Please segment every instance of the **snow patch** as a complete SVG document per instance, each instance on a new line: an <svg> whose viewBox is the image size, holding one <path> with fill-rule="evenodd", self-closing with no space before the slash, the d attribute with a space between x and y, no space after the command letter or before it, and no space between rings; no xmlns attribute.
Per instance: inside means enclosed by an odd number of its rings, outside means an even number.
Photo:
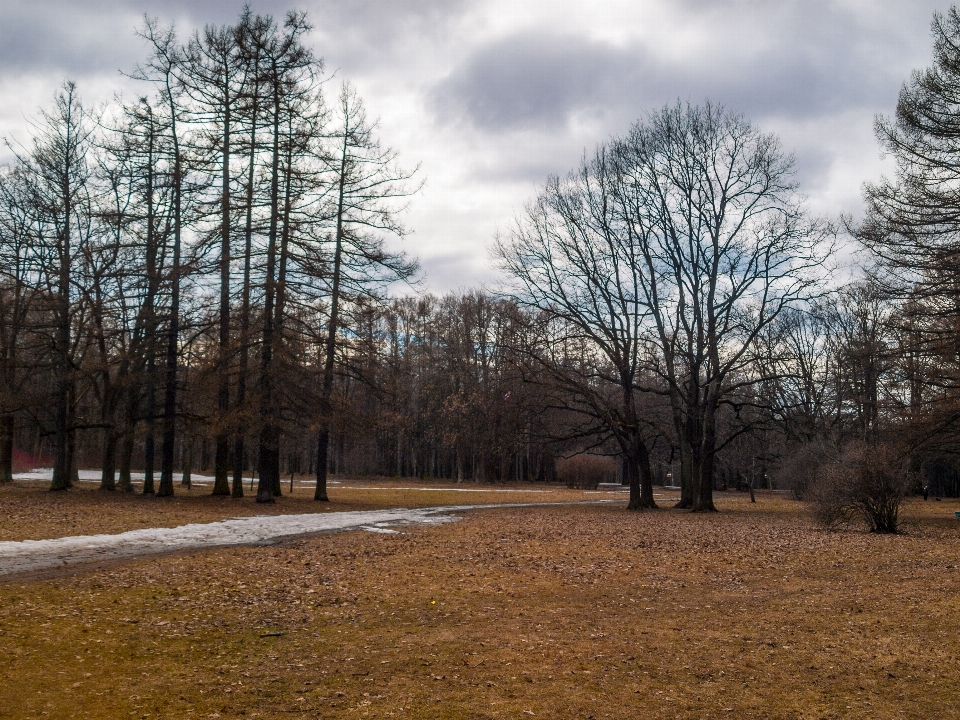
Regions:
<svg viewBox="0 0 960 720"><path fill-rule="evenodd" d="M530 507L554 503L512 503L505 504L461 505L414 509L402 508L383 510L240 517L212 523L183 525L178 527L139 529L117 534L104 534L53 539L0 542L0 576L105 560L193 549L262 544L304 535L362 529L371 532L398 533L387 526L449 523L460 520L454 513L478 509Z"/></svg>

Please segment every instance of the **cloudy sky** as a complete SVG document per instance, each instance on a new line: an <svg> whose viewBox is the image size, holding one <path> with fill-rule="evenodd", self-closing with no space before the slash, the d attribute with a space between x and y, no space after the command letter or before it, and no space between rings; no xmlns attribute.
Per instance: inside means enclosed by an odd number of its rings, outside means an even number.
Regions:
<svg viewBox="0 0 960 720"><path fill-rule="evenodd" d="M253 11L281 15L292 6L307 10L316 28L310 40L329 71L356 84L371 114L380 118L381 137L409 167L419 163L426 184L405 218L412 233L403 246L421 259L430 291L441 292L493 281L487 250L496 229L505 227L548 175L566 173L583 153L656 108L679 99L698 103L708 99L743 113L764 130L776 132L797 158L798 180L813 212L858 214L861 182L879 177L883 167L871 129L875 114L892 114L900 86L912 70L928 65L931 53L930 20L950 4L931 0L720 0L326 0L250 0ZM0 3L0 135L26 141L29 118L48 103L63 78L75 79L86 103L100 103L119 92L132 93L131 82L120 75L144 57L145 49L134 33L145 13L186 32L207 23L220 24L234 21L244 3L220 0L5 0Z"/></svg>

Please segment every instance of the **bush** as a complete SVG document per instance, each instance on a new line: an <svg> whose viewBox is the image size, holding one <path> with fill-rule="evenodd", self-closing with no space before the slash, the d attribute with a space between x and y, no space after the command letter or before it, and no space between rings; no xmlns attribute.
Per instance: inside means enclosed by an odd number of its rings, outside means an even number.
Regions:
<svg viewBox="0 0 960 720"><path fill-rule="evenodd" d="M616 482L617 463L611 458L584 454L575 456L557 461L556 466L557 476L567 487L581 489L596 489L600 482Z"/></svg>
<svg viewBox="0 0 960 720"><path fill-rule="evenodd" d="M874 445L858 444L847 449L838 460L822 467L818 477L809 485L808 494L815 516L820 523L828 527L864 522L873 533L896 533L899 528L899 509L904 498L908 495L913 479L908 471L906 455L895 445Z"/></svg>
<svg viewBox="0 0 960 720"><path fill-rule="evenodd" d="M805 500L810 488L822 474L825 466L836 462L836 452L822 443L810 442L799 447L790 455L784 458L774 475L778 486L790 490L797 500Z"/></svg>

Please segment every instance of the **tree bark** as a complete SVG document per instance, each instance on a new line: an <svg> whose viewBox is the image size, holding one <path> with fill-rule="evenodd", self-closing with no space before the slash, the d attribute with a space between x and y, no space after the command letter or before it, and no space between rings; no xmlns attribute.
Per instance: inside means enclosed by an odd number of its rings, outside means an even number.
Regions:
<svg viewBox="0 0 960 720"><path fill-rule="evenodd" d="M5 413L0 416L0 484L12 482L13 478L13 465L15 418L13 413Z"/></svg>
<svg viewBox="0 0 960 720"><path fill-rule="evenodd" d="M313 498L317 501L328 501L327 486L327 460L328 456L332 406L331 402L334 374L334 368L340 296L340 279L345 208L344 206L348 144L348 132L345 126L343 140L338 187L337 224L336 228L333 279L331 292L330 313L326 339L320 406L320 425L318 433L318 457L315 494ZM345 123L350 122L347 116Z"/></svg>
<svg viewBox="0 0 960 720"><path fill-rule="evenodd" d="M225 96L223 106L224 114L221 141L221 222L220 293L218 393L218 430L216 439L214 495L227 495L232 492L229 483L230 437L228 421L230 409L229 375L230 355L230 269L231 255L230 232L230 173L231 101L229 95L229 79L225 73L224 82Z"/></svg>

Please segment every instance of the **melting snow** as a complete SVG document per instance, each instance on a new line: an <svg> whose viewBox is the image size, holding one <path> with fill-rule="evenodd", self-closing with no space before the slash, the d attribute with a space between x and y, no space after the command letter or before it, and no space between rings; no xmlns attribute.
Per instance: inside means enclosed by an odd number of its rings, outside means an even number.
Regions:
<svg viewBox="0 0 960 720"><path fill-rule="evenodd" d="M139 529L112 535L105 534L51 539L0 542L0 575L33 571L96 561L190 549L262 544L300 535L361 529L381 533L397 533L388 526L455 522L460 519L454 513L470 510L504 507L527 507L552 503L498 504L446 506L429 508L277 515L234 518L214 523L190 524L172 528Z"/></svg>

